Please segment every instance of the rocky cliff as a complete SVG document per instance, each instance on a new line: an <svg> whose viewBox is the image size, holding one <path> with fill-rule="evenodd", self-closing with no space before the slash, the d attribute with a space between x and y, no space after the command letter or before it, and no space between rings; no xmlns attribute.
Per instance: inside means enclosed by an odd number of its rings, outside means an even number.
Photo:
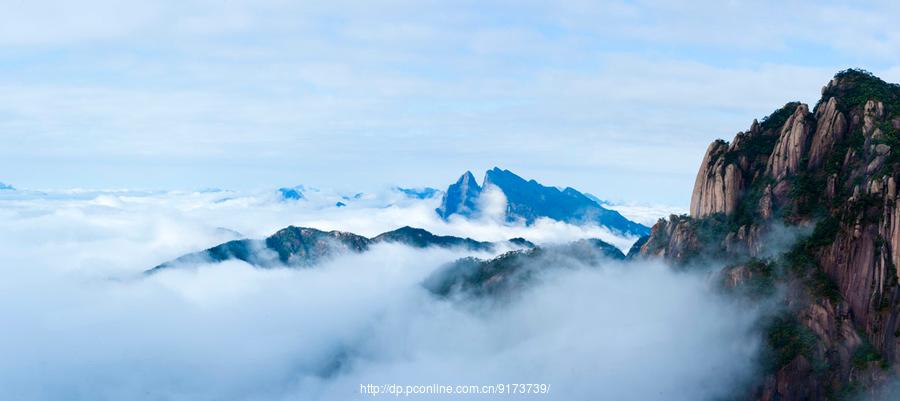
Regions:
<svg viewBox="0 0 900 401"><path fill-rule="evenodd" d="M822 90L822 97L812 110L805 104L789 103L737 135L731 143L717 139L708 148L697 173L689 216L673 216L656 224L635 253L645 257L662 257L685 269L712 260L727 261L729 266L718 273L724 288L737 288L761 285L785 289L771 292L783 309L779 315L761 323L766 352L763 374L753 393L755 398L765 400L837 399L878 391L879 384L892 374L900 373L900 285L900 200L897 193L900 167L900 88L862 70L849 70L838 73Z"/></svg>

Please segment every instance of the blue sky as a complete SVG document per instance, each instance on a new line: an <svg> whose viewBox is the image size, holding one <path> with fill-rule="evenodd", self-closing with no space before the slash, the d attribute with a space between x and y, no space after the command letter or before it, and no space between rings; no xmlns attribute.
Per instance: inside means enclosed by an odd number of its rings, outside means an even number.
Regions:
<svg viewBox="0 0 900 401"><path fill-rule="evenodd" d="M356 190L385 185L444 186L468 169L479 175L495 164L551 185L572 186L608 199L686 206L699 159L711 139L730 137L791 99L815 103L821 88L837 70L861 66L889 81L900 82L900 5L870 0L856 7L848 2L691 2L557 1L553 2L423 1L310 2L290 1L171 1L132 3L88 0L80 2L17 1L0 3L0 181L24 188L123 188L185 189L211 187L246 189L302 184Z"/></svg>

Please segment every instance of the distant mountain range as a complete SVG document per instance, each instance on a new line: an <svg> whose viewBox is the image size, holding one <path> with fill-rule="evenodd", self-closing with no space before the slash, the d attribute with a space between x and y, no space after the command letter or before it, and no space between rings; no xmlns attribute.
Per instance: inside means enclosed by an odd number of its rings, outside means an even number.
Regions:
<svg viewBox="0 0 900 401"><path fill-rule="evenodd" d="M146 273L153 273L182 264L210 263L221 262L229 260L240 260L261 268L284 267L307 267L315 265L323 260L341 253L361 253L367 251L373 245L383 243L397 243L416 248L436 247L447 248L459 248L471 251L494 251L504 245L510 248L534 248L534 244L522 238L515 238L501 242L486 242L460 237L435 235L421 228L404 227L369 238L351 233L338 231L323 231L312 228L289 226L262 240L246 239L230 241L205 250L185 255L150 269ZM604 242L605 246L614 247Z"/></svg>
<svg viewBox="0 0 900 401"><path fill-rule="evenodd" d="M487 171L480 186L472 173L467 171L445 191L429 187L417 188L393 187L392 190L408 198L419 200L442 199L439 207L435 209L440 218L447 220L454 215L470 218L475 218L483 215L486 201L481 198L487 188L496 188L502 192L506 200L504 215L507 222L523 222L529 226L542 217L577 225L593 224L607 228L614 232L625 236L638 237L649 234L649 227L630 220L615 210L604 207L607 203L592 195L583 193L569 186L562 190L555 187L545 186L534 180L526 180L510 171L495 167ZM314 188L298 185L291 187L282 187L277 190L279 200L287 202L314 200L321 200L323 195L336 207L344 207L357 200L363 199L364 194L360 193L350 196L340 196L336 194L323 193Z"/></svg>
<svg viewBox="0 0 900 401"><path fill-rule="evenodd" d="M16 189L12 186L7 184L5 184L2 182L0 182L0 190L14 190Z"/></svg>
<svg viewBox="0 0 900 401"><path fill-rule="evenodd" d="M496 167L486 172L482 185L478 184L473 174L467 171L444 193L440 207L435 210L444 220L453 215L472 217L480 215L480 197L487 186L494 186L502 191L507 200L506 218L511 221L522 220L531 225L537 219L543 217L575 224L591 223L600 225L622 234L634 236L641 236L650 233L649 227L629 220L616 211L606 209L598 202L596 197L586 195L568 186L563 190L542 185L534 180L526 180L508 170L502 170Z"/></svg>
<svg viewBox="0 0 900 401"><path fill-rule="evenodd" d="M281 199L286 201L293 200L298 200L305 199L304 195L300 188L294 187L296 188L289 188L285 187L283 188L279 188L278 191L281 197Z"/></svg>
<svg viewBox="0 0 900 401"><path fill-rule="evenodd" d="M427 199L435 197L444 193L438 189L427 187L419 189L417 188L412 188L394 187L395 190L402 193L410 198L419 199Z"/></svg>
<svg viewBox="0 0 900 401"><path fill-rule="evenodd" d="M281 187L276 190L277 197L282 201L286 202L303 200L319 199L331 196L337 202L337 207L346 206L348 202L363 199L365 193L357 193L350 195L342 195L335 193L324 192L316 188L300 185L290 187ZM429 187L419 188L406 188L397 186L391 189L411 199L418 199L422 200L434 198L440 196L444 193L437 189ZM312 198L306 195L313 193Z"/></svg>

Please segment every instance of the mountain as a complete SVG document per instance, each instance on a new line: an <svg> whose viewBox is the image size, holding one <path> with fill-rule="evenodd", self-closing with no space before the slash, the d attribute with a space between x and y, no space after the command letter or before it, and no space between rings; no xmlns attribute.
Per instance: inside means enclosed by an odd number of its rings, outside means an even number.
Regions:
<svg viewBox="0 0 900 401"><path fill-rule="evenodd" d="M897 184L900 179L900 85L889 84L867 72L853 69L840 72L822 89L822 97L812 109L799 102L789 103L726 142L718 139L708 146L696 177L689 216L674 216L658 222L631 257L662 257L678 269L695 269L711 260L726 261L727 266L716 273L717 281L726 292L757 301L774 297L779 312L762 320L762 376L750 392L755 400L821 400L878 395L879 387L892 374L900 373L900 209Z"/></svg>
<svg viewBox="0 0 900 401"><path fill-rule="evenodd" d="M446 219L452 215L457 214L468 217L475 215L478 208L477 205L482 189L478 184L474 176L470 171L466 171L458 180L455 184L450 185L448 189L443 195L441 205L436 211L441 218Z"/></svg>
<svg viewBox="0 0 900 401"><path fill-rule="evenodd" d="M567 244L531 248L508 252L495 258L486 260L470 257L461 259L445 266L428 277L422 285L436 295L445 296L453 294L463 294L471 296L495 295L509 292L529 283L535 275L544 269L575 268L583 266L598 266L602 261L613 260L625 260L625 255L616 247L597 239L584 239Z"/></svg>
<svg viewBox="0 0 900 401"><path fill-rule="evenodd" d="M278 191L282 200L300 200L305 199L304 195L300 188L279 188Z"/></svg>
<svg viewBox="0 0 900 401"><path fill-rule="evenodd" d="M605 206L610 204L610 202L606 201L603 200L589 193L583 193L583 195L598 204L602 206Z"/></svg>
<svg viewBox="0 0 900 401"><path fill-rule="evenodd" d="M0 190L15 190L15 188L13 186L5 184L1 182L0 183Z"/></svg>
<svg viewBox="0 0 900 401"><path fill-rule="evenodd" d="M475 251L491 251L494 247L494 243L476 241L470 238L463 238L452 236L437 236L423 229L406 226L396 230L384 233L372 238L372 242L400 243L417 248L423 248L431 246L435 246L449 248L457 247Z"/></svg>
<svg viewBox="0 0 900 401"><path fill-rule="evenodd" d="M429 199L437 196L443 193L439 190L434 188L427 187L419 189L414 188L410 188L394 187L395 190L402 193L410 198L417 199Z"/></svg>
<svg viewBox="0 0 900 401"><path fill-rule="evenodd" d="M362 193L356 193L352 195L347 195L341 196L341 199L346 200L344 201L358 200L363 198L364 194Z"/></svg>
<svg viewBox="0 0 900 401"><path fill-rule="evenodd" d="M162 263L146 272L153 273L182 264L212 263L230 260L240 260L257 267L266 268L289 266L290 267L310 267L330 257L343 253L361 253L369 250L370 246L381 243L397 243L416 248L436 247L447 248L459 248L471 251L492 251L501 245L513 248L531 246L535 245L518 237L504 243L481 242L468 238L435 235L423 229L408 227L404 227L369 238L350 233L338 231L327 232L311 228L289 226L262 240L246 239L230 241L205 250L185 255L168 262Z"/></svg>
<svg viewBox="0 0 900 401"><path fill-rule="evenodd" d="M274 250L278 257L278 261L286 265L309 265L317 263L322 258L344 251L359 253L367 250L371 242L368 238L347 232L335 231L325 232L310 228L290 226L277 232L264 240L267 249Z"/></svg>
<svg viewBox="0 0 900 401"><path fill-rule="evenodd" d="M202 251L185 255L168 262L163 263L147 271L153 273L182 264L221 262L229 260L240 260L257 267L268 268L288 265L298 267L311 266L332 255L343 252L359 253L367 250L371 242L368 238L349 233L338 231L326 232L311 228L290 226L277 232L264 240L246 239L230 241Z"/></svg>
<svg viewBox="0 0 900 401"><path fill-rule="evenodd" d="M436 212L445 219L454 214L470 217L477 214L480 194L486 186L494 186L502 191L507 201L506 217L510 220L522 220L531 225L536 219L544 217L575 224L594 223L611 229L622 234L639 236L649 234L649 228L627 219L618 212L604 208L594 200L579 191L568 187L561 191L557 188L544 186L533 180L527 181L508 170L502 170L496 167L487 172L480 188L471 172L467 172L454 184L449 187L443 198L441 207Z"/></svg>

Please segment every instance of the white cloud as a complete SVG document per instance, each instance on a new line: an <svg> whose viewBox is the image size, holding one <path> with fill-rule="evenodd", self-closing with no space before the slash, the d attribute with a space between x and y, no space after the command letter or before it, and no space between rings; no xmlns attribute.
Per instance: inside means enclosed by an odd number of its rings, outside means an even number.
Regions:
<svg viewBox="0 0 900 401"><path fill-rule="evenodd" d="M480 217L488 221L497 222L501 222L506 218L508 206L507 198L500 188L492 184L487 184L482 190L481 196L477 199L479 203L478 208L480 212Z"/></svg>
<svg viewBox="0 0 900 401"><path fill-rule="evenodd" d="M688 210L684 208L662 205L648 205L623 203L625 204L610 204L604 205L605 208L617 211L628 219L645 225L651 227L661 218L665 218L673 214L678 215L687 214Z"/></svg>
<svg viewBox="0 0 900 401"><path fill-rule="evenodd" d="M896 70L897 28L887 20L896 6L889 2L869 2L866 6L744 3L601 2L441 3L396 1L372 3L208 2L167 2L138 7L112 6L100 0L73 5L35 2L5 4L0 17L0 41L12 49L4 61L0 161L1 179L28 186L116 185L170 188L228 179L228 186L273 185L303 173L323 185L334 181L389 184L398 179L425 186L468 169L484 169L499 165L603 195L644 202L687 203L687 190L706 144L715 137L728 137L789 100L813 101L829 76L852 61L877 72ZM98 182L101 168L117 170Z"/></svg>
<svg viewBox="0 0 900 401"><path fill-rule="evenodd" d="M0 254L4 254L0 284L0 355L0 398L29 400L164 399L305 400L358 399L360 383L431 384L490 384L498 382L552 383L552 399L590 398L601 392L617 399L694 399L721 396L752 371L748 361L755 349L751 331L754 313L723 301L707 290L704 276L675 274L656 264L556 270L540 265L532 287L520 289L515 298L499 302L434 298L419 283L443 264L465 254L447 249L417 250L398 245L379 245L368 253L342 256L311 269L258 270L237 262L173 270L141 279L133 274L165 257L222 240L229 235L214 228L223 223L251 234L291 222L316 220L371 230L393 218L398 225L404 216L416 216L428 202L413 201L384 209L350 203L349 209L325 208L325 197L301 205L282 203L260 196L242 196L220 204L214 201L239 194L226 192L176 193L95 192L82 190L36 196L21 193L0 198ZM543 226L536 229L547 237L564 232ZM448 231L481 226L467 226L447 225Z"/></svg>

